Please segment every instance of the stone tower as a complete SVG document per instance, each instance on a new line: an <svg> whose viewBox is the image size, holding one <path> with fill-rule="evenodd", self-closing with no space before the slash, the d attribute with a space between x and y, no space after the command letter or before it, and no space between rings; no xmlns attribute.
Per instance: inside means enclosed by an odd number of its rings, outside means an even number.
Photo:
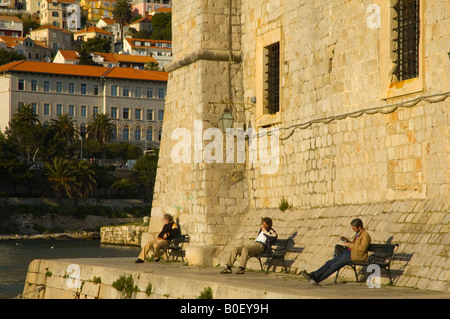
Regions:
<svg viewBox="0 0 450 319"><path fill-rule="evenodd" d="M161 149L150 224L150 233L160 232L161 224L161 216L165 213L171 213L179 222L183 232L190 235L190 263L211 264L215 247L222 245L230 240L242 215L248 210L247 185L243 164L207 163L204 158L204 149L214 138L210 141L202 134L209 128L219 128L219 119L230 101L243 101L240 44L240 18L239 1L219 1L198 0L194 1L174 1L172 17L173 39L173 63L165 69L171 73L166 100ZM182 136L171 136L177 128L185 129L190 141L191 153L185 161L177 164L171 151L181 142Z"/></svg>
<svg viewBox="0 0 450 319"><path fill-rule="evenodd" d="M450 60L448 53L450 38L448 5L440 0L338 1L259 0L249 1L175 0L173 4L173 62L165 69L170 72L159 164L149 231L156 234L161 228L161 216L167 212L173 214L191 240L186 256L191 264L218 265L230 246L247 242L255 238L261 217L271 217L279 237L292 239L293 247L286 256L292 272L320 267L332 254L340 235L351 236L350 221L356 217L361 218L375 243L398 242L397 258L392 265L395 285L449 291L450 154L449 133ZM209 129L219 127L219 119L226 109L232 113L236 127L253 128L257 131L268 128L279 129L277 169L269 174L264 174L262 161L250 162L248 148L245 163L211 163L203 160L213 138ZM183 160L174 160L173 151L181 148L192 150ZM353 273L344 271L341 275L353 278ZM288 203L286 210L280 208L283 201Z"/></svg>

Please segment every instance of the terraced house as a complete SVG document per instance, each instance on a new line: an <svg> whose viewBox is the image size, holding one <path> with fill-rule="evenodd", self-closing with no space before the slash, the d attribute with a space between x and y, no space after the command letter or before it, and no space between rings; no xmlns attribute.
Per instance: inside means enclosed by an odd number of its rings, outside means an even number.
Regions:
<svg viewBox="0 0 450 319"><path fill-rule="evenodd" d="M163 72L138 70L129 68L88 66L24 61L16 61L0 67L0 99L2 103L0 111L0 130L4 131L10 119L20 105L25 104L31 104L39 118L40 122L46 125L60 114L68 114L76 120L77 128L80 132L85 132L88 123L96 113L109 113L115 125L112 141L129 141L144 146L154 144L158 145L160 140L164 110L164 100L166 92L167 73Z"/></svg>
<svg viewBox="0 0 450 319"><path fill-rule="evenodd" d="M61 28L66 29L67 27L67 17L71 14L67 12L67 7L72 4L76 4L75 0L42 0L40 3L40 21L41 25L50 25Z"/></svg>

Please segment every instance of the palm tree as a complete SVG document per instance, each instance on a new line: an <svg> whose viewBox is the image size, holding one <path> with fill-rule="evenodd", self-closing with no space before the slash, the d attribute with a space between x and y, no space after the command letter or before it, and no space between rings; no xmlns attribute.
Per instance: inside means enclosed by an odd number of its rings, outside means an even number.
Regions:
<svg viewBox="0 0 450 319"><path fill-rule="evenodd" d="M111 139L114 126L115 125L111 122L111 118L109 114L96 113L93 119L88 123L87 132L89 137L93 137L97 140L103 143L108 141Z"/></svg>
<svg viewBox="0 0 450 319"><path fill-rule="evenodd" d="M31 126L33 126L39 123L41 123L40 122L36 113L31 104L23 104L18 107L18 112L13 115L11 121L18 124L23 124Z"/></svg>
<svg viewBox="0 0 450 319"><path fill-rule="evenodd" d="M79 160L81 161L76 161L72 163L72 168L76 176L76 192L78 196L83 198L88 196L93 193L97 185L96 179L94 178L95 174L94 170L91 167L89 161Z"/></svg>
<svg viewBox="0 0 450 319"><path fill-rule="evenodd" d="M132 4L130 0L118 0L115 4L112 14L113 14L113 18L119 23L121 31L121 38L123 44L124 33L123 30L124 29L124 25L129 23L131 21L132 17Z"/></svg>
<svg viewBox="0 0 450 319"><path fill-rule="evenodd" d="M51 185L53 189L57 195L59 205L63 194L67 194L67 197L72 198L75 192L76 188L76 177L75 172L71 166L69 161L63 158L59 157L55 157L51 163L45 162L44 165L44 173Z"/></svg>
<svg viewBox="0 0 450 319"><path fill-rule="evenodd" d="M65 139L66 142L72 142L74 139L78 134L77 129L76 131L75 121L69 114L65 114L63 115L59 114L57 118L58 119L52 119L50 124L56 131L59 136Z"/></svg>

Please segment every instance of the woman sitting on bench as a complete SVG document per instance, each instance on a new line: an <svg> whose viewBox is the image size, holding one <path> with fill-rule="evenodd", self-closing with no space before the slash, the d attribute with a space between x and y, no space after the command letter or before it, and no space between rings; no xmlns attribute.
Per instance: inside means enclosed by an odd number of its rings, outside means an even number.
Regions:
<svg viewBox="0 0 450 319"><path fill-rule="evenodd" d="M247 261L249 256L254 256L264 252L266 249L270 249L272 242L277 238L277 234L272 227L272 219L267 217L262 219L262 226L260 229L257 237L253 243L247 246L238 246L233 249L230 255L226 264L226 268L219 273L224 274L228 274L233 273L231 269L238 256L240 256L240 260L239 269L235 274L244 274Z"/></svg>

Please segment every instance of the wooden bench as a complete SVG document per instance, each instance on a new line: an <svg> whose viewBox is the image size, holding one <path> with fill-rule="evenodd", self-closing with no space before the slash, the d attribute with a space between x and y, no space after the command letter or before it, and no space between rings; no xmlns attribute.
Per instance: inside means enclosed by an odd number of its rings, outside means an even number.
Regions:
<svg viewBox="0 0 450 319"><path fill-rule="evenodd" d="M391 272L390 271L390 266L394 250L399 244L370 244L369 247L368 252L373 253L369 256L367 261L353 261L347 265L351 267L354 271L357 283L359 281L356 269L356 266L367 266L371 264L375 264L386 270L389 276L390 284L392 284ZM339 273L339 269L336 275L335 282L337 282L338 277Z"/></svg>
<svg viewBox="0 0 450 319"><path fill-rule="evenodd" d="M261 258L266 258L266 262L268 262L266 273L268 273L271 265L275 260L279 260L282 262L285 272L288 273L284 258L285 256L289 239L276 239L272 244L271 249L267 250L260 254L253 256L249 256L248 259L253 258L257 258L260 264L261 270L265 271L264 270Z"/></svg>
<svg viewBox="0 0 450 319"><path fill-rule="evenodd" d="M179 234L174 237L170 243L170 245L166 247L161 248L164 252L166 256L168 263L171 255L172 256L174 261L176 254L176 261L181 256L183 263L184 261L184 252L183 247L184 243L190 242L189 241L189 236L185 234L186 235L183 235Z"/></svg>

